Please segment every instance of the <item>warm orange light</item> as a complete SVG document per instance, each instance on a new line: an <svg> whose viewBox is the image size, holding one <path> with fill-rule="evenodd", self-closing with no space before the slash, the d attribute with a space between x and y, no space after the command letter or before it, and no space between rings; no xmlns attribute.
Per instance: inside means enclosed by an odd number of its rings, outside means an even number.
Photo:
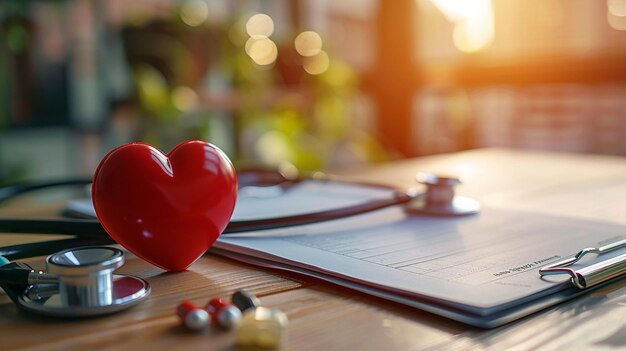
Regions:
<svg viewBox="0 0 626 351"><path fill-rule="evenodd" d="M321 74L327 71L330 64L330 60L328 55L325 51L321 50L317 55L309 57L305 57L303 61L303 67L306 72L310 74L315 75Z"/></svg>
<svg viewBox="0 0 626 351"><path fill-rule="evenodd" d="M477 52L487 47L492 43L494 34L493 32L493 28L486 24L486 22L481 17L471 17L466 20L458 23L455 26L453 34L453 40L454 44L460 51L468 53Z"/></svg>
<svg viewBox="0 0 626 351"><path fill-rule="evenodd" d="M454 23L453 41L455 46L462 52L471 53L480 51L489 46L493 42L494 34L494 15L491 0L431 0L434 5L442 12L448 21Z"/></svg>
<svg viewBox="0 0 626 351"><path fill-rule="evenodd" d="M269 37L273 33L274 29L274 23L271 17L265 14L256 14L251 16L246 23L246 31L251 37L259 35Z"/></svg>
<svg viewBox="0 0 626 351"><path fill-rule="evenodd" d="M431 0L432 3L441 11L448 21L455 23L463 20L469 16L469 14L476 11L474 7L473 0Z"/></svg>
<svg viewBox="0 0 626 351"><path fill-rule="evenodd" d="M626 16L617 16L611 13L612 12L607 12L607 19L608 23L613 29L622 31L626 31Z"/></svg>
<svg viewBox="0 0 626 351"><path fill-rule="evenodd" d="M608 23L613 29L622 31L626 31L626 0L607 0L607 19Z"/></svg>
<svg viewBox="0 0 626 351"><path fill-rule="evenodd" d="M295 47L297 52L301 55L306 57L315 56L321 51L322 47L322 40L319 34L315 32L311 31L304 31L297 36L295 40Z"/></svg>
<svg viewBox="0 0 626 351"><path fill-rule="evenodd" d="M272 40L265 36L256 35L247 40L245 47L245 50L249 57L257 64L263 66L272 64L276 59L278 54L278 50L276 44Z"/></svg>
<svg viewBox="0 0 626 351"><path fill-rule="evenodd" d="M209 10L208 6L205 1L201 0L188 0L182 5L180 16L182 21L186 24L193 27L198 26L205 22L208 18L209 14Z"/></svg>
<svg viewBox="0 0 626 351"><path fill-rule="evenodd" d="M621 17L626 17L626 0L607 0L607 4L608 12L614 16Z"/></svg>
<svg viewBox="0 0 626 351"><path fill-rule="evenodd" d="M563 2L551 1L542 1L537 4L537 15L538 22L545 26L550 27L558 27L564 24L566 15L565 10L565 5Z"/></svg>

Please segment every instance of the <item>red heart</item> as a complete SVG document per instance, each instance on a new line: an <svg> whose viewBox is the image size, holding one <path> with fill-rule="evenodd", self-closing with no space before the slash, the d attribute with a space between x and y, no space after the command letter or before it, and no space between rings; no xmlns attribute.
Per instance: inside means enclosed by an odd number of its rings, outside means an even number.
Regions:
<svg viewBox="0 0 626 351"><path fill-rule="evenodd" d="M92 189L92 198L97 217L107 232L114 240L139 257L165 270L178 271L184 270L202 255L215 241L227 225L234 210L237 192L237 177L233 166L228 158L221 150L209 143L201 141L189 141L180 144L166 155L148 144L134 143L123 145L109 152L101 161L94 175Z"/></svg>

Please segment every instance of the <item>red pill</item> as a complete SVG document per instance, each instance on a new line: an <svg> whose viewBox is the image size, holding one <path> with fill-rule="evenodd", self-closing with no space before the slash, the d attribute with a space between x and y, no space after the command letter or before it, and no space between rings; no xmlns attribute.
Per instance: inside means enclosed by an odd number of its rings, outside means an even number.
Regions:
<svg viewBox="0 0 626 351"><path fill-rule="evenodd" d="M197 331L201 330L208 325L209 319L208 312L196 306L192 303L188 301L184 301L178 306L176 311L181 321L185 327L191 330Z"/></svg>
<svg viewBox="0 0 626 351"><path fill-rule="evenodd" d="M224 328L228 329L232 328L236 326L240 323L242 315L240 310L236 306L229 304L218 298L214 298L207 303L206 309L211 318L214 323Z"/></svg>

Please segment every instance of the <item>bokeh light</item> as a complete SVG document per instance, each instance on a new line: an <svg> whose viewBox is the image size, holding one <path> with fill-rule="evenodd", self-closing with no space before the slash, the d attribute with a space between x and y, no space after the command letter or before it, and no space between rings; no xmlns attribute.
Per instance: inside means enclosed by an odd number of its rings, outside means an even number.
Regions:
<svg viewBox="0 0 626 351"><path fill-rule="evenodd" d="M286 161L282 161L278 166L278 170L281 175L286 179L295 179L299 176L299 171L297 167L290 162Z"/></svg>
<svg viewBox="0 0 626 351"><path fill-rule="evenodd" d="M290 146L288 141L285 135L277 131L269 131L261 136L256 144L255 148L258 156L266 165L278 165L291 157Z"/></svg>
<svg viewBox="0 0 626 351"><path fill-rule="evenodd" d="M453 33L453 41L456 48L461 51L467 53L472 53L477 52L489 46L493 42L494 34L493 29L486 25L484 21L479 17L472 17L456 24Z"/></svg>
<svg viewBox="0 0 626 351"><path fill-rule="evenodd" d="M295 40L295 47L297 52L301 55L307 57L316 56L322 49L322 40L319 34L315 32L311 31L304 31L297 36Z"/></svg>
<svg viewBox="0 0 626 351"><path fill-rule="evenodd" d="M246 23L246 30L249 36L253 37L258 35L263 36L269 37L273 33L274 29L274 23L271 17L265 14L256 14L251 16Z"/></svg>
<svg viewBox="0 0 626 351"><path fill-rule="evenodd" d="M144 64L137 67L135 71L136 81L139 98L142 103L148 110L153 111L161 110L167 108L168 96L167 80L160 71L150 65Z"/></svg>
<svg viewBox="0 0 626 351"><path fill-rule="evenodd" d="M181 111L187 111L196 107L198 102L198 96L196 92L192 89L188 87L184 86L180 86L173 89L172 94L172 103L174 107Z"/></svg>
<svg viewBox="0 0 626 351"><path fill-rule="evenodd" d="M204 0L188 0L182 5L180 16L182 21L186 24L193 27L199 26L207 20L209 16L209 10L208 6Z"/></svg>
<svg viewBox="0 0 626 351"><path fill-rule="evenodd" d="M245 45L245 50L249 57L257 64L262 66L269 65L275 62L278 54L278 50L276 44L272 40L265 36L257 35L248 39Z"/></svg>
<svg viewBox="0 0 626 351"><path fill-rule="evenodd" d="M616 30L625 31L626 31L626 16L617 16L610 12L607 12L607 20L610 27Z"/></svg>
<svg viewBox="0 0 626 351"><path fill-rule="evenodd" d="M494 14L491 0L431 0L436 7L442 12L448 21L454 23L453 41L457 49L463 52L470 53L477 52L486 48L493 42L495 29L494 22Z"/></svg>
<svg viewBox="0 0 626 351"><path fill-rule="evenodd" d="M626 0L607 0L607 21L611 28L622 31L626 31Z"/></svg>
<svg viewBox="0 0 626 351"><path fill-rule="evenodd" d="M475 10L473 4L474 0L430 0L442 13L448 21L455 23L463 20L469 16L467 15Z"/></svg>
<svg viewBox="0 0 626 351"><path fill-rule="evenodd" d="M321 74L327 71L330 64L330 60L328 55L325 51L321 50L317 55L310 57L305 57L303 61L303 67L306 72L310 74L315 75Z"/></svg>
<svg viewBox="0 0 626 351"><path fill-rule="evenodd" d="M626 0L608 0L607 2L608 12L614 16L621 17L626 17Z"/></svg>

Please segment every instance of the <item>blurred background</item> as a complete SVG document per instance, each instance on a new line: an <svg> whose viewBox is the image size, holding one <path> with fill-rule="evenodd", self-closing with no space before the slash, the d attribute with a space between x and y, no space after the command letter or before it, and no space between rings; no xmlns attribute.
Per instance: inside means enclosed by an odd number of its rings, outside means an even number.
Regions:
<svg viewBox="0 0 626 351"><path fill-rule="evenodd" d="M296 167L305 170L324 170L482 147L501 147L626 156L626 0L255 0L66 0L46 1L0 0L0 184L23 180L92 174L101 157L113 147L132 141L146 141L166 151L186 139L205 139L221 147L238 166Z"/></svg>

